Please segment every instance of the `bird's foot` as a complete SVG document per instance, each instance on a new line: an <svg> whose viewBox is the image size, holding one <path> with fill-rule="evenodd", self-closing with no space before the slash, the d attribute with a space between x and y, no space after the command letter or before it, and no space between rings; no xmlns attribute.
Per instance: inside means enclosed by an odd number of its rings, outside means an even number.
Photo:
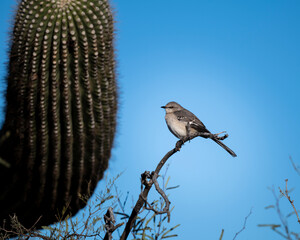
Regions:
<svg viewBox="0 0 300 240"><path fill-rule="evenodd" d="M180 151L181 147L184 143L184 140L180 140L176 142L175 150L178 151Z"/></svg>
<svg viewBox="0 0 300 240"><path fill-rule="evenodd" d="M189 141L193 138L189 135L185 136L187 137L184 137L181 139L182 143L183 144L188 141L191 142Z"/></svg>

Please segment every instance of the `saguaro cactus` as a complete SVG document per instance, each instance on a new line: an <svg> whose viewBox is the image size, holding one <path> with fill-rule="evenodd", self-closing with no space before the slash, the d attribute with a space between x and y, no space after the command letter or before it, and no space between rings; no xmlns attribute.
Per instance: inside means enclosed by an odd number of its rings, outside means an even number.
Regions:
<svg viewBox="0 0 300 240"><path fill-rule="evenodd" d="M41 214L42 218L39 224L49 224L55 221L55 214L68 204L73 214L84 206L77 196L93 191L107 166L111 154L116 124L117 95L116 91L115 68L113 41L114 30L113 25L113 18L109 4L107 0L22 0L19 4L12 35L8 69L6 98L7 102L5 122L0 134L0 157L3 164L0 163L0 221L15 213L25 226L31 226Z"/></svg>

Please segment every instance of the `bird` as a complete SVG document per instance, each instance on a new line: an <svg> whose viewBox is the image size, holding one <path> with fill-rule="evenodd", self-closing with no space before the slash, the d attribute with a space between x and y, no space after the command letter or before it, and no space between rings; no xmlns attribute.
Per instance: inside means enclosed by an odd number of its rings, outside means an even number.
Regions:
<svg viewBox="0 0 300 240"><path fill-rule="evenodd" d="M237 157L234 151L233 151L219 140L218 134L212 134L206 127L193 113L186 109L176 102L172 101L161 107L165 109L166 113L165 117L166 123L171 133L181 140L183 142L195 137L200 136L204 138L210 138L219 145L223 148L233 157Z"/></svg>

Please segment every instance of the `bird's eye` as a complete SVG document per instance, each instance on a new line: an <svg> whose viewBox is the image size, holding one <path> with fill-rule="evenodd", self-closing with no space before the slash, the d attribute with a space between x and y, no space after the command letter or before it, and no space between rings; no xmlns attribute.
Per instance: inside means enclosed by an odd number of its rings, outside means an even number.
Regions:
<svg viewBox="0 0 300 240"><path fill-rule="evenodd" d="M171 108L173 108L173 106L168 107Z"/></svg>

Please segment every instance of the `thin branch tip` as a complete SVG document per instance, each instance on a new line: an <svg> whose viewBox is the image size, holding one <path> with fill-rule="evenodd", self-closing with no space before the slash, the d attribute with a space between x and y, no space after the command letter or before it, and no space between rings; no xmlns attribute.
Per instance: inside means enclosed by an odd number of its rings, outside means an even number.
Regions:
<svg viewBox="0 0 300 240"><path fill-rule="evenodd" d="M288 179L285 179L286 185L285 193L282 191L280 187L279 188L280 193L285 197L286 197L291 204L297 217L298 224L299 222L300 224L300 219L298 213L298 212L294 204L294 200L291 200L291 196L290 198L287 184L288 183Z"/></svg>

